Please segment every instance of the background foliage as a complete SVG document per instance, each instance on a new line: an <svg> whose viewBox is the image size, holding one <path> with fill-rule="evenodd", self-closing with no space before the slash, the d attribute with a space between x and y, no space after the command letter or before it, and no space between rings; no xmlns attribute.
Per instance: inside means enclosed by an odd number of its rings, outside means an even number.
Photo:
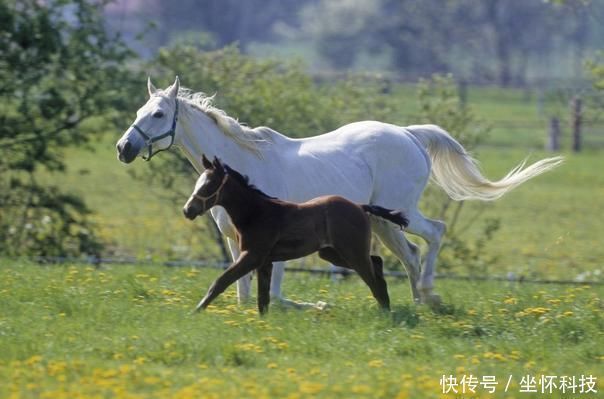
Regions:
<svg viewBox="0 0 604 399"><path fill-rule="evenodd" d="M96 237L87 218L89 210L79 198L63 193L64 189L48 186L35 177L40 168L53 172L62 172L66 166L63 157L65 148L86 145L98 134L110 128L117 109L127 108L125 89L129 80L129 74L122 64L132 54L121 42L107 33L103 25L101 4L88 1L54 1L43 3L33 0L19 1L4 1L0 3L0 52L4 55L0 59L0 152L0 237L3 253L11 255L49 255L60 256L98 253L102 244Z"/></svg>
<svg viewBox="0 0 604 399"><path fill-rule="evenodd" d="M132 43L145 54L152 57L150 49L169 45L182 36L203 30L216 49L237 42L246 54L262 55L271 54L287 58L293 55L301 58L314 69L365 69L386 71L408 80L434 73L450 73L472 82L484 82L515 86L561 79L576 79L582 76L582 60L601 47L604 36L601 21L604 14L603 0L524 1L486 0L478 2L471 0L252 0L243 2L232 0L179 1L178 8L163 0L147 0L144 6L135 0L120 0L109 12L111 26L133 35L132 30L141 30L142 21L154 21L156 28L146 33L144 43Z"/></svg>

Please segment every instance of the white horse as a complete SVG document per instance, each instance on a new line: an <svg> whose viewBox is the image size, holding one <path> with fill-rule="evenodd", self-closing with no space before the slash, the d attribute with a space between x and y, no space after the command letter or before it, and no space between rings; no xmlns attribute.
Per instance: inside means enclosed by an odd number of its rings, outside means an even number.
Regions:
<svg viewBox="0 0 604 399"><path fill-rule="evenodd" d="M444 222L425 218L418 209L418 202L430 176L454 200L494 200L524 182L559 165L562 157L545 158L527 167L523 162L498 181L490 181L481 174L476 163L460 144L441 128L433 125L419 125L403 127L375 121L367 121L352 123L322 135L301 139L292 139L267 127L247 128L212 105L212 98L181 88L177 77L174 84L165 90L157 90L148 79L149 101L138 110L136 120L117 142L118 160L130 164L138 155L148 160L156 153L174 146L181 149L197 171L202 172L202 154L211 160L216 157L249 176L250 182L269 195L294 202L303 202L322 195L337 194L358 203L367 203L403 211L410 221L407 231L423 238L427 244L427 251L421 268L418 247L406 239L401 230L377 218L372 221L372 230L406 267L413 297L416 302L435 303L440 299L433 291L435 263L445 229ZM212 216L225 236L234 259L238 257L235 230L223 208L214 207ZM271 295L283 301L281 290L284 267L283 263L274 265ZM250 297L250 275L238 281L237 291L240 302Z"/></svg>

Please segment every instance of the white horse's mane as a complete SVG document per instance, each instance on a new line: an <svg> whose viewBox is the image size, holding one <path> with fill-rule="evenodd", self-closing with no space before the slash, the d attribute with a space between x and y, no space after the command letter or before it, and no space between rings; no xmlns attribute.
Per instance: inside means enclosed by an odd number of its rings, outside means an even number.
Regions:
<svg viewBox="0 0 604 399"><path fill-rule="evenodd" d="M264 126L251 128L240 123L234 118L226 114L224 110L218 108L213 104L214 96L209 96L202 92L195 92L187 88L180 87L177 98L196 109L200 110L214 121L221 132L246 149L261 156L260 145L264 143L269 143L273 141L274 135L279 134L272 129Z"/></svg>

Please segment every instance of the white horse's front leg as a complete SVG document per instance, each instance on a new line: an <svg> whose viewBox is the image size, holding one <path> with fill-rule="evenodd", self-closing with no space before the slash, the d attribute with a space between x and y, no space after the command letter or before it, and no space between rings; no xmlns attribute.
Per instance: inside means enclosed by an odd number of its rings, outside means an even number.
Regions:
<svg viewBox="0 0 604 399"><path fill-rule="evenodd" d="M240 252L237 243L235 239L236 235L236 230L231 221L225 209L219 206L217 206L212 208L210 212L222 234L227 237L227 244L233 260L234 262L238 259ZM251 282L252 276L250 272L237 281L237 294L238 302L241 303L245 302L250 299L251 291Z"/></svg>
<svg viewBox="0 0 604 399"><path fill-rule="evenodd" d="M238 303L241 304L246 302L250 300L251 294L251 287L252 273L249 273L237 280L237 293ZM231 255L234 260L238 259L240 252L236 241L227 237L227 242Z"/></svg>

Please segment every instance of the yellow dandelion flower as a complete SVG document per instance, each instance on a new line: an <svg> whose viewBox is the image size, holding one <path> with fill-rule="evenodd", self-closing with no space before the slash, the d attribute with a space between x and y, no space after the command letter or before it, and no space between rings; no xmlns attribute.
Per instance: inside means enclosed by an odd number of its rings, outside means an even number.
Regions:
<svg viewBox="0 0 604 399"><path fill-rule="evenodd" d="M377 359L375 359L368 362L369 367L376 368L380 368L384 366L384 364L383 360Z"/></svg>
<svg viewBox="0 0 604 399"><path fill-rule="evenodd" d="M400 391L397 395L395 399L406 399L410 398L408 391Z"/></svg>
<svg viewBox="0 0 604 399"><path fill-rule="evenodd" d="M118 367L118 370L121 375L126 375L130 373L133 369L132 365L124 364Z"/></svg>
<svg viewBox="0 0 604 399"><path fill-rule="evenodd" d="M160 382L160 380L158 377L152 376L148 376L143 379L143 380L146 384L153 385L154 385Z"/></svg>
<svg viewBox="0 0 604 399"><path fill-rule="evenodd" d="M355 393L356 394L370 394L372 391L371 387L365 384L356 384L358 385L353 385L351 388L351 392Z"/></svg>
<svg viewBox="0 0 604 399"><path fill-rule="evenodd" d="M276 369L278 367L277 363L272 362L267 364L267 368L272 369Z"/></svg>
<svg viewBox="0 0 604 399"><path fill-rule="evenodd" d="M32 366L41 362L43 358L39 355L36 355L32 356L28 359L25 362L26 365L31 366Z"/></svg>
<svg viewBox="0 0 604 399"><path fill-rule="evenodd" d="M312 382L301 382L299 386L299 390L300 392L313 395L318 393L323 390L324 386L324 384Z"/></svg>

